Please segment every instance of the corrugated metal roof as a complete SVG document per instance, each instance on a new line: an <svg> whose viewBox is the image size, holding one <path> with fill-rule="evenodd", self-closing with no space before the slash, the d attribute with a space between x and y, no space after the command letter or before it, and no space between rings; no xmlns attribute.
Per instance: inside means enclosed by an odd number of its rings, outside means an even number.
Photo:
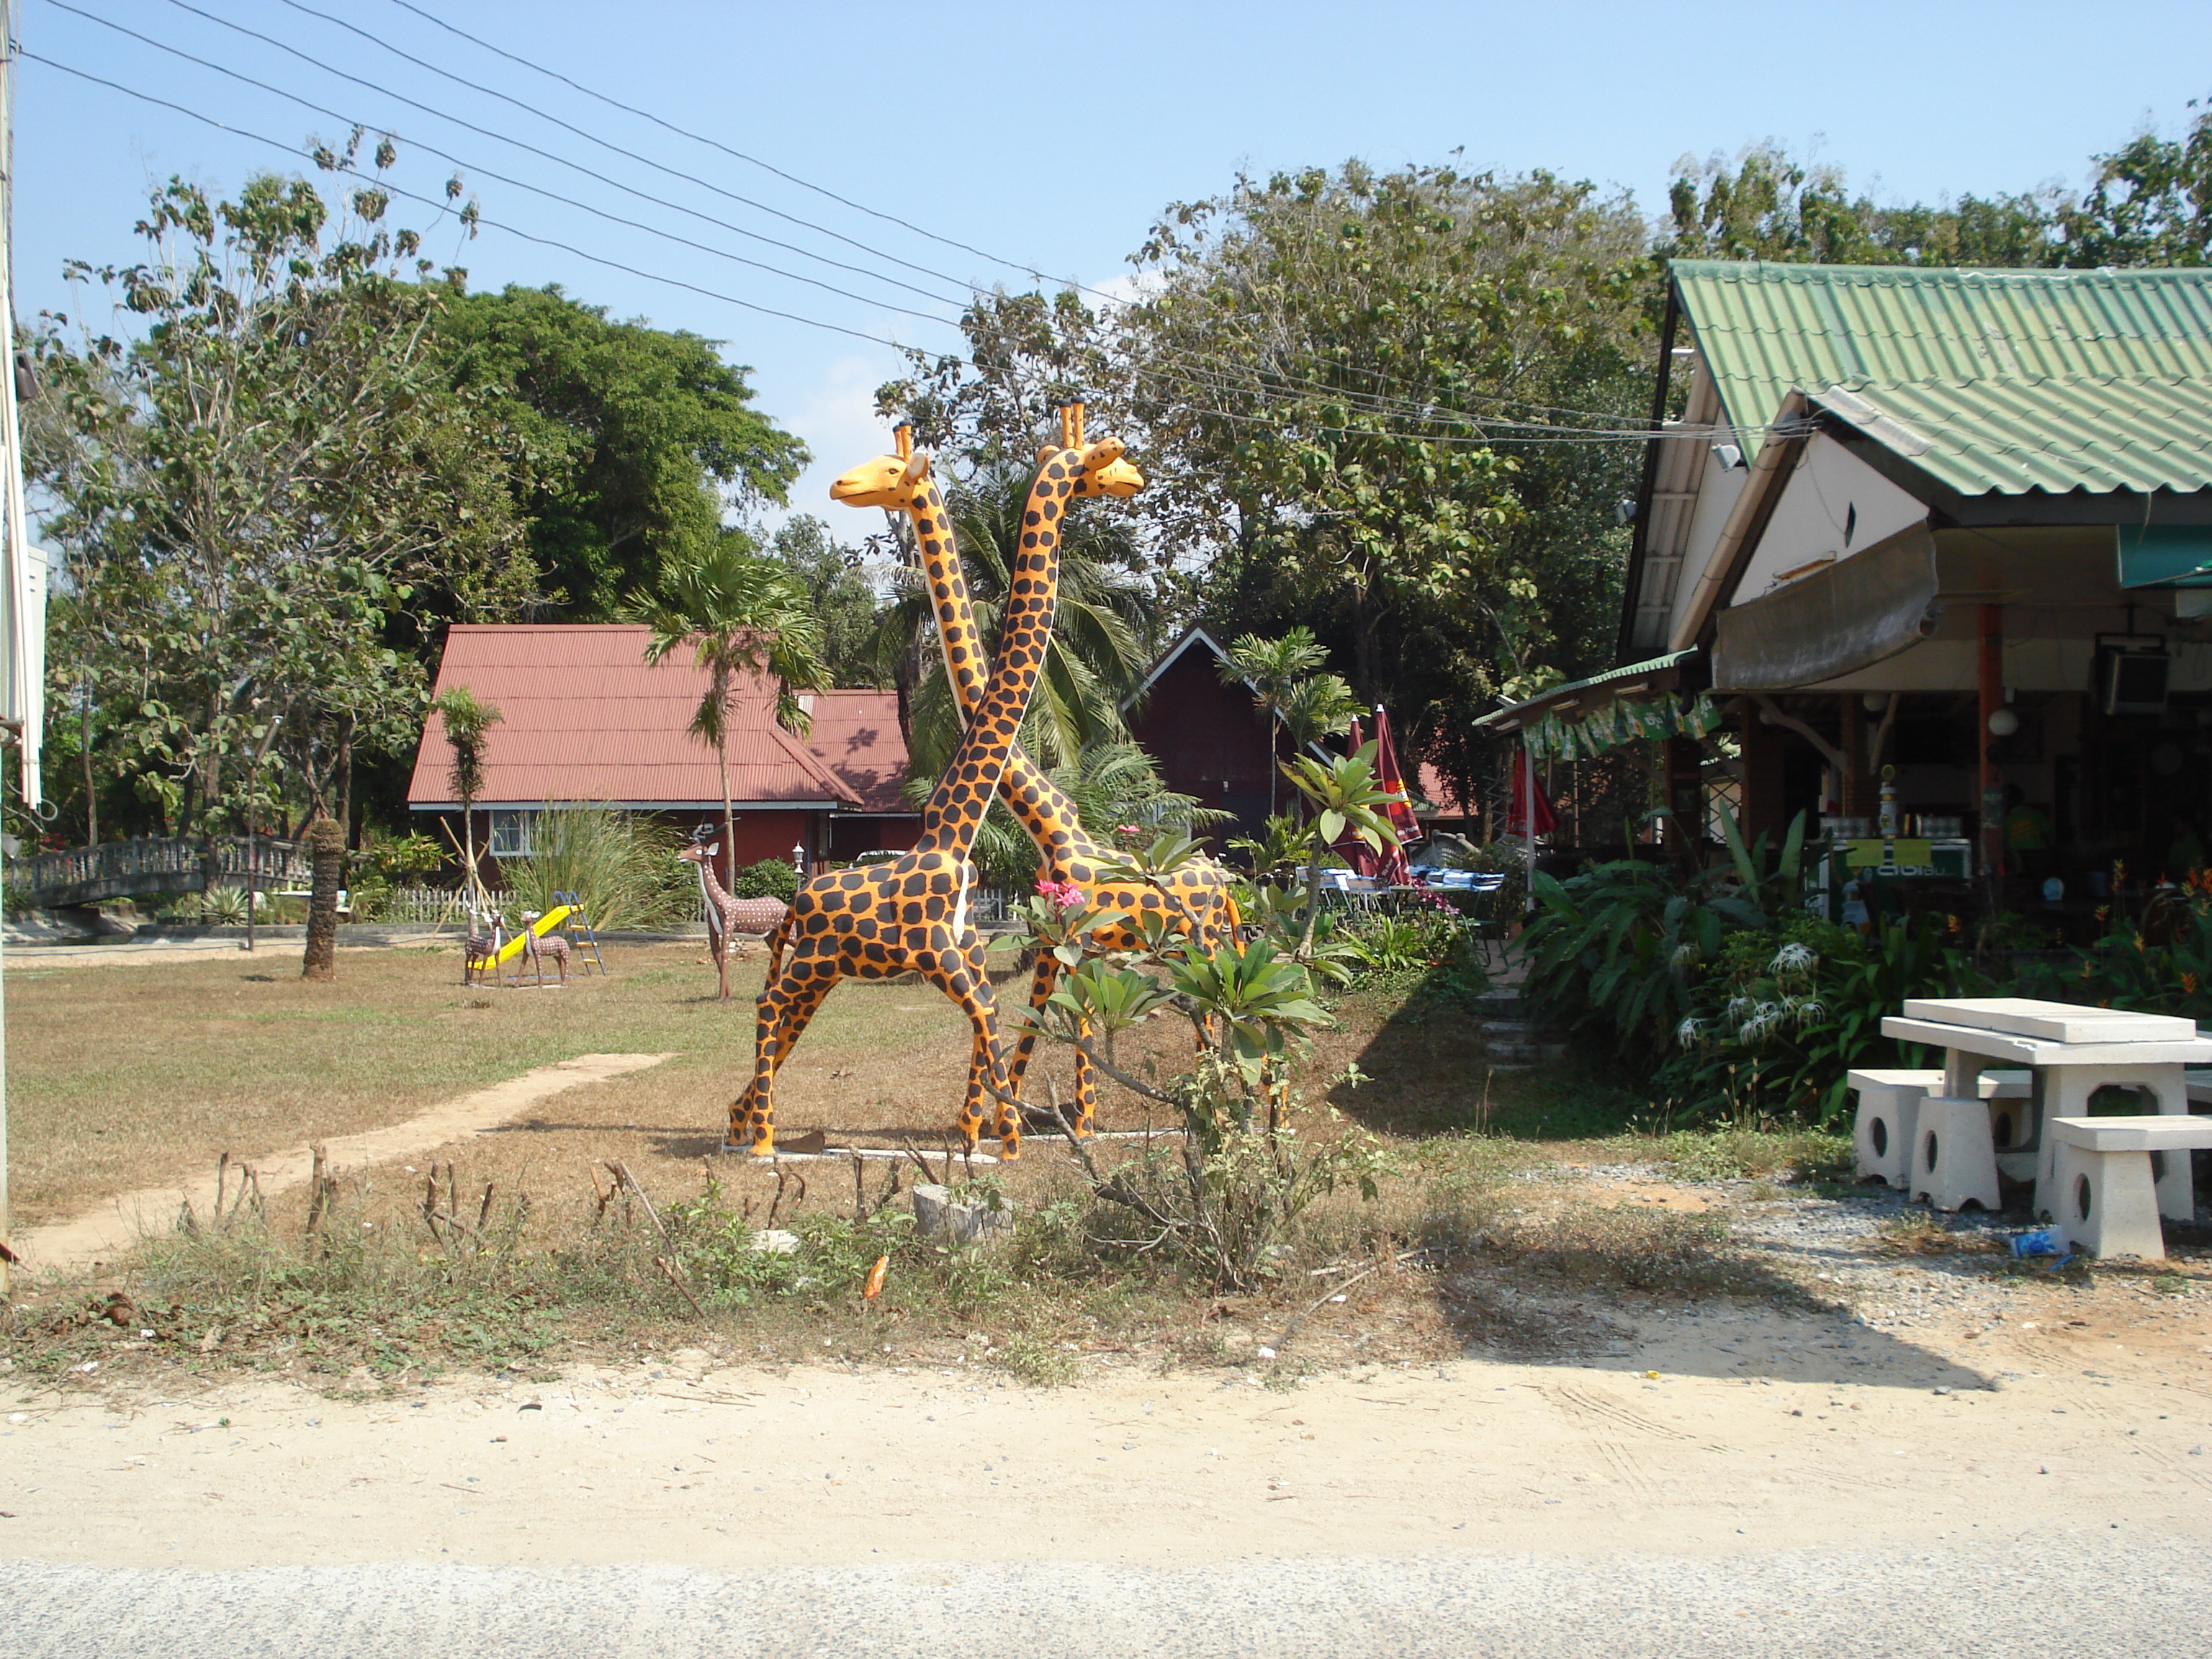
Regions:
<svg viewBox="0 0 2212 1659"><path fill-rule="evenodd" d="M1628 681L1654 680L1700 657L1700 648L1692 647L1554 686L1523 702L1510 705L1476 719L1472 724L1478 728L1492 728L1510 721L1516 727L1560 702L1585 691Z"/></svg>
<svg viewBox="0 0 2212 1659"><path fill-rule="evenodd" d="M1715 378L1727 420L1741 428L1747 456L1792 389L1814 396L1838 387L1909 430L1924 450L1887 429L1869 432L1960 494L2180 490L2212 488L2212 270L2001 270L1680 261L1670 268L1698 345Z"/></svg>
<svg viewBox="0 0 2212 1659"><path fill-rule="evenodd" d="M655 666L643 661L648 629L638 625L455 625L449 630L437 681L437 691L461 684L504 717L487 733L483 804L595 800L647 805L717 802L721 793L715 752L686 731L707 688L707 678L682 648ZM771 689L756 683L734 696L728 754L735 800L780 805L829 805L857 811L863 797L808 747L775 725ZM451 805L449 750L435 712L429 716L408 792L410 806Z"/></svg>
<svg viewBox="0 0 2212 1659"><path fill-rule="evenodd" d="M898 725L896 692L849 689L817 693L813 697L811 729L806 741L810 751L857 795L861 811L899 814L915 814L902 792L908 770L908 755Z"/></svg>

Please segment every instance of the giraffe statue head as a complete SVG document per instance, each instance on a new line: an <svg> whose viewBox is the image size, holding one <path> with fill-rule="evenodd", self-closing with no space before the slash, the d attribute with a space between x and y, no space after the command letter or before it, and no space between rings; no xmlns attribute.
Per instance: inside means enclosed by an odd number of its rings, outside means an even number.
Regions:
<svg viewBox="0 0 2212 1659"><path fill-rule="evenodd" d="M915 493L930 477L932 458L914 449L911 426L903 423L896 428L894 452L879 455L838 477L830 490L832 501L856 507L879 507L896 511L910 506Z"/></svg>
<svg viewBox="0 0 2212 1659"><path fill-rule="evenodd" d="M1059 411L1060 441L1058 448L1075 452L1080 471L1073 495L1125 497L1139 492L1146 485L1141 471L1124 459L1125 446L1119 438L1110 436L1094 442L1085 442L1084 404L1072 402ZM1040 453L1040 459L1054 452L1054 446L1048 445Z"/></svg>

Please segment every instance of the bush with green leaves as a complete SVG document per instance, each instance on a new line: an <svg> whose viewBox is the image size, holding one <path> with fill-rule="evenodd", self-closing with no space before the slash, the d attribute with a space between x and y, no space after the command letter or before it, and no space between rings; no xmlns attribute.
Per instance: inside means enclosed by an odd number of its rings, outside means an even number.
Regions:
<svg viewBox="0 0 2212 1659"><path fill-rule="evenodd" d="M1301 1133L1308 1115L1286 1082L1292 1050L1306 1048L1310 1032L1330 1023L1308 967L1267 940L1224 940L1209 951L1196 948L1150 913L1145 949L1106 951L1097 941L1098 928L1129 919L1126 913L1042 894L1018 908L1036 950L1052 951L1062 966L1058 985L1032 1022L1046 1038L1075 1047L1109 1078L1175 1114L1183 1133L1174 1150L1156 1147L1109 1163L1096 1144L1068 1138L1095 1197L1142 1232L1141 1248L1181 1264L1219 1288L1248 1288L1268 1275L1287 1231L1317 1199L1349 1183L1371 1201L1388 1158L1368 1135L1351 1129L1323 1139ZM1118 1064L1117 1038L1158 1017L1188 1019L1195 1039L1196 1062L1184 1075L1164 1081L1136 1076ZM1103 872L1109 879L1167 885L1165 877L1197 854L1194 844L1171 836Z"/></svg>
<svg viewBox="0 0 2212 1659"><path fill-rule="evenodd" d="M2212 871L2192 870L2181 882L2155 889L2138 915L2107 908L2105 933L2087 948L2075 948L2063 963L2034 960L2021 963L2016 975L2020 995L2144 1012L2179 1015L2212 1024Z"/></svg>
<svg viewBox="0 0 2212 1659"><path fill-rule="evenodd" d="M771 897L790 903L795 897L799 881L793 864L785 860L770 858L738 869L731 890L732 896L741 899Z"/></svg>
<svg viewBox="0 0 2212 1659"><path fill-rule="evenodd" d="M1879 1027L1909 997L1948 994L1977 985L1945 917L1883 922L1865 937L1807 915L1803 900L1802 816L1770 860L1765 836L1747 847L1731 821L1723 818L1730 858L1707 870L1686 873L1669 865L1618 860L1564 882L1537 875L1538 915L1522 942L1529 967L1522 994L1538 1017L1603 1039L1621 1069L1650 1079L1652 1099L1669 1121L1694 1122L1746 1115L1834 1121L1847 1107L1847 1072L1855 1067L1899 1063L1905 1056Z"/></svg>

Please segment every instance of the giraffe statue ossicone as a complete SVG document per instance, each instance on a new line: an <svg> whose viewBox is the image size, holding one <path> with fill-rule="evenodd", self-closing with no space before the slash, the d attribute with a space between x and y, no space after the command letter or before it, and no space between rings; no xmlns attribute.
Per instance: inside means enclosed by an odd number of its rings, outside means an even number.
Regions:
<svg viewBox="0 0 2212 1659"><path fill-rule="evenodd" d="M1011 753L1000 781L1000 793L1041 854L1040 879L1079 890L1097 908L1127 915L1129 921L1108 921L1093 933L1104 950L1136 950L1146 943L1134 921L1147 915L1163 915L1168 926L1206 951L1233 937L1240 921L1229 872L1211 860L1198 860L1165 876L1158 888L1147 883L1108 881L1100 872L1119 860L1084 830L1076 805L1017 744ZM948 678L964 720L972 718L984 691L980 642L949 512L927 467L915 468L911 428L901 425L895 433L895 448L842 475L831 495L846 504L905 513L912 523L916 556L927 580ZM1038 1040L1035 1018L1055 989L1060 963L1050 951L1041 951L1033 967L1029 1005L1032 1018L1021 1030L1007 1067L1009 1089L1018 1100ZM1074 1129L1079 1138L1093 1133L1097 1097L1095 1068L1079 1048L1075 1056ZM1074 495L1130 494L1131 467L1123 462L1079 477ZM1060 449L1085 453L1083 406L1076 403L1060 411Z"/></svg>
<svg viewBox="0 0 2212 1659"><path fill-rule="evenodd" d="M1019 1156L1020 1123L1009 1102L988 980L968 911L975 873L969 856L1042 669L1057 601L1060 524L1079 475L1120 461L1123 446L1109 437L1080 453L1058 452L1043 460L1032 491L998 647L981 702L924 809L921 835L914 850L884 864L818 875L801 887L771 949L767 981L760 998L754 1078L731 1109L727 1144L764 1157L773 1153L773 1084L776 1070L830 990L841 977L881 979L911 972L936 985L969 1015L972 1036L969 1075L958 1125L963 1145L974 1146L989 1102L1003 1158ZM902 464L918 478L929 471L927 456L914 455Z"/></svg>

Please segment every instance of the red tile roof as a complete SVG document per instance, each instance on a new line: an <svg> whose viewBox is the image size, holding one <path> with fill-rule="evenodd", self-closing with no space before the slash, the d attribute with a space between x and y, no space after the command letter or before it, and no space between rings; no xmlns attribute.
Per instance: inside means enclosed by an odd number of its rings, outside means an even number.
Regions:
<svg viewBox="0 0 2212 1659"><path fill-rule="evenodd" d="M812 696L811 729L806 743L811 753L859 797L860 811L917 815L902 792L908 770L908 753L898 723L896 694L889 690L845 690L816 693Z"/></svg>
<svg viewBox="0 0 2212 1659"><path fill-rule="evenodd" d="M648 629L632 624L455 624L448 633L436 690L461 684L504 716L487 734L483 806L535 806L551 800L601 801L650 809L719 807L721 798L715 751L686 731L708 684L684 648L651 667L642 659ZM818 693L813 747L775 726L771 690L756 683L733 697L729 750L733 798L738 805L882 811L883 778L903 778L905 757L890 692ZM435 712L429 716L409 789L410 805L434 807L455 805L447 781L451 756Z"/></svg>
<svg viewBox="0 0 2212 1659"><path fill-rule="evenodd" d="M1434 807L1433 816L1457 818L1476 817L1475 809L1461 799L1452 786L1432 764L1425 761L1419 763L1414 793Z"/></svg>

